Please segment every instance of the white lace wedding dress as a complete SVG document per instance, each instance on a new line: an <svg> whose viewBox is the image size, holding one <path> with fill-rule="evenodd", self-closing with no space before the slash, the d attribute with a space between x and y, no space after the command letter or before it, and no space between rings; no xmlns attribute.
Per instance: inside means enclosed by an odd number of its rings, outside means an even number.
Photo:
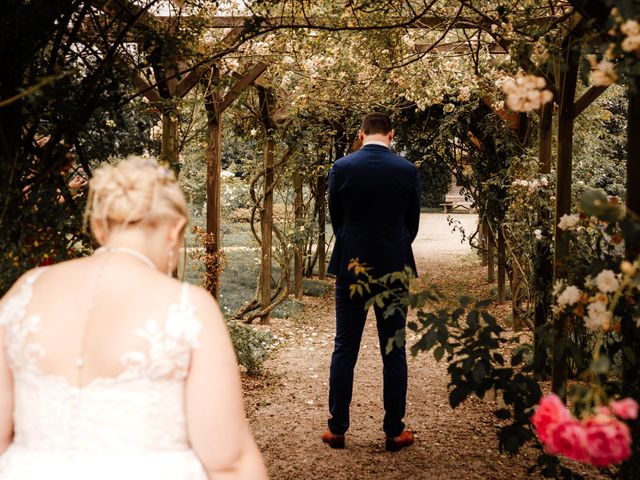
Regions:
<svg viewBox="0 0 640 480"><path fill-rule="evenodd" d="M150 320L135 333L148 341L149 351L128 353L122 359L124 369L118 377L95 379L83 387L72 386L64 377L43 373L37 363L46 353L41 346L29 341L29 334L38 330L41 317L27 314L33 285L42 268L29 275L18 293L11 298L0 313L0 325L4 326L6 351L14 379L14 441L0 457L0 480L58 479L125 480L129 479L206 480L207 475L188 442L184 403L184 387L192 349L196 347L200 324L190 303L187 284L183 287L179 302L170 308L165 322Z"/></svg>

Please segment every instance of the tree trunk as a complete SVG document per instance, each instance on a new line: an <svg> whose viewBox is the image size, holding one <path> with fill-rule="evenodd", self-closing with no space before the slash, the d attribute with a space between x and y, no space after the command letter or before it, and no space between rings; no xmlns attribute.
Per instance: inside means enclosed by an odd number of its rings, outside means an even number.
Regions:
<svg viewBox="0 0 640 480"><path fill-rule="evenodd" d="M294 223L296 230L296 239L294 255L294 294L296 299L302 299L303 295L303 253L304 243L301 228L303 225L302 211L303 205L303 194L302 177L297 170L293 175L293 179L295 195L294 206Z"/></svg>
<svg viewBox="0 0 640 480"><path fill-rule="evenodd" d="M522 280L519 268L514 265L511 274L511 279L510 283L511 287L512 303L512 319L513 317L512 328L516 331L522 330L521 299L520 288L522 284Z"/></svg>
<svg viewBox="0 0 640 480"><path fill-rule="evenodd" d="M495 283L495 239L492 231L487 221L485 227L487 242L487 279L488 283Z"/></svg>
<svg viewBox="0 0 640 480"><path fill-rule="evenodd" d="M558 149L556 203L555 220L555 243L554 278L559 279L566 277L566 266L563 264L569 253L569 241L565 231L557 227L561 217L566 214L570 214L571 206L572 157L573 135L575 112L574 104L580 53L580 47L573 44L569 38L566 56L567 62L566 67L560 78L561 94L558 127ZM557 316L554 320L555 339L553 349L552 391L558 395L561 399L566 400L567 383L567 350L565 346L567 331L566 319L562 316Z"/></svg>
<svg viewBox="0 0 640 480"><path fill-rule="evenodd" d="M486 267L488 264L488 245L487 234L484 222L481 222L479 226L479 240L481 251L481 258L482 266Z"/></svg>
<svg viewBox="0 0 640 480"><path fill-rule="evenodd" d="M20 134L22 122L21 102L18 101L13 104L0 108L0 197L3 201L0 207L0 226L3 226L5 221L10 222L13 211L9 206L13 203L9 200L15 197L16 184L17 185L16 179L20 176L18 167ZM14 92L10 89L4 89L0 84L0 90L4 95L9 96L5 91ZM7 241L6 237L3 242Z"/></svg>
<svg viewBox="0 0 640 480"><path fill-rule="evenodd" d="M497 302L500 305L504 303L506 299L506 250L504 232L502 228L498 228L498 235L497 249L498 257L498 269Z"/></svg>
<svg viewBox="0 0 640 480"><path fill-rule="evenodd" d="M326 276L326 199L327 179L325 175L321 175L317 180L317 216L319 232L318 237L318 271L319 279L324 280Z"/></svg>

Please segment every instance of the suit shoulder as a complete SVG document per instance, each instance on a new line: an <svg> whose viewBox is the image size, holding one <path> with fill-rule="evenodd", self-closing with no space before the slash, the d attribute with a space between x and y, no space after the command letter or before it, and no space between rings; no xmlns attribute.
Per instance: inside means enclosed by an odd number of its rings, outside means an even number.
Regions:
<svg viewBox="0 0 640 480"><path fill-rule="evenodd" d="M395 153L393 153L393 155L400 166L409 170L417 170L417 168L415 164L403 157Z"/></svg>
<svg viewBox="0 0 640 480"><path fill-rule="evenodd" d="M341 158L337 160L333 163L333 167L339 168L340 167L350 164L353 160L357 159L359 155L357 154L360 152L354 152Z"/></svg>

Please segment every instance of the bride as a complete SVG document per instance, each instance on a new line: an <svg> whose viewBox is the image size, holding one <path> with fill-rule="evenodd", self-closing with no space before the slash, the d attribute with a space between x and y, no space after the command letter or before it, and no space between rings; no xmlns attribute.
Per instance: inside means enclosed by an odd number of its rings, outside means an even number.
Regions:
<svg viewBox="0 0 640 480"><path fill-rule="evenodd" d="M187 220L187 206L173 174L148 159L131 158L116 165L99 168L90 183L88 213L93 234L101 246L92 256L26 272L0 302L0 399L0 476L3 480L58 479L152 479L156 480L263 479L268 476L245 415L235 354L217 304L205 290L176 281L172 277Z"/></svg>

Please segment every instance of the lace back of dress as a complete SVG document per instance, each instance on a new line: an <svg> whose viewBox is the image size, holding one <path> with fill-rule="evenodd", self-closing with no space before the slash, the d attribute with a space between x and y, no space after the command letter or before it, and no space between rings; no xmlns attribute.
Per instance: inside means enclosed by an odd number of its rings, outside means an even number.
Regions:
<svg viewBox="0 0 640 480"><path fill-rule="evenodd" d="M144 340L145 347L127 352L121 356L122 372L115 377L93 378L87 385L112 381L126 381L146 379L164 379L183 380L187 374L192 350L198 347L198 337L201 325L195 314L190 298L188 284L183 283L178 301L170 304L165 316L160 320L148 317L132 334ZM5 345L12 370L17 374L26 373L45 376L56 376L40 370L39 363L47 353L39 343L30 339L31 335L38 332L41 324L41 315L28 312L28 307L33 295L33 286L46 268L38 268L30 273L24 280L18 292L8 299L5 307L0 313L0 326L5 326ZM77 368L82 368L82 361L78 360Z"/></svg>
<svg viewBox="0 0 640 480"><path fill-rule="evenodd" d="M33 285L46 268L38 268L27 275L17 293L8 298L4 308L0 313L0 326L5 327L5 346L10 364L14 372L35 363L42 357L44 353L40 346L27 342L28 335L38 330L40 318L33 315L27 315L27 308L32 297Z"/></svg>

